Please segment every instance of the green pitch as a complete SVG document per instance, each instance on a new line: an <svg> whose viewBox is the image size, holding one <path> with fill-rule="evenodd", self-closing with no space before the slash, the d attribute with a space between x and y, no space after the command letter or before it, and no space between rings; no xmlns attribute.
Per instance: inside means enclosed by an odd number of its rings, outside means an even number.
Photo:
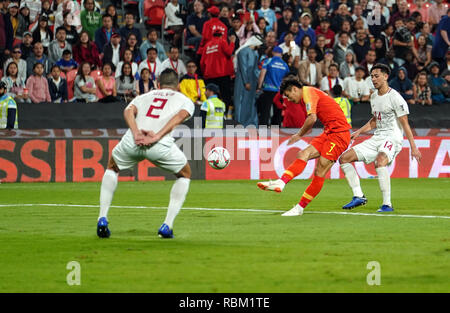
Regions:
<svg viewBox="0 0 450 313"><path fill-rule="evenodd" d="M96 235L96 222L98 214L99 183L0 184L0 204L61 204L54 206L0 206L0 292L360 292L450 292L450 219L441 217L450 217L450 179L393 179L392 184L393 203L396 215L416 215L417 217L400 216L352 215L332 214L345 212L339 208L351 199L351 193L344 180L327 180L321 193L310 205L302 217L281 217L280 213L291 208L297 202L309 181L292 181L281 195L258 190L255 181L193 181L185 204L185 208L218 208L235 209L228 211L215 211L188 209L182 210L174 224L174 240L161 239L155 234L165 217L170 188L173 182L120 182L112 204L122 208L111 208L109 215L112 236L108 239L99 239ZM350 211L356 213L375 213L381 200L377 179L362 180L363 189L369 201L367 206ZM70 271L65 267L69 261L77 261L80 265L81 286L68 286L66 278ZM381 285L368 286L366 276L372 271L366 267L371 260L380 263ZM264 211L245 211L241 209L255 209ZM144 206L157 208L137 208L132 206ZM439 216L442 218L427 218L423 216ZM68 204L89 206L63 206Z"/></svg>

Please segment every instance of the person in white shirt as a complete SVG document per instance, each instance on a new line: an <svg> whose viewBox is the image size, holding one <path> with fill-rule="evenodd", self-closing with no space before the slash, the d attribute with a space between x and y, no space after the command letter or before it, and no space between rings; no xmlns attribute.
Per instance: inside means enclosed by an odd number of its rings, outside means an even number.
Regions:
<svg viewBox="0 0 450 313"><path fill-rule="evenodd" d="M343 83L342 79L339 79L339 74L338 65L336 64L333 64L329 65L329 72L328 76L323 77L321 81L320 88L320 89L326 93L331 96L331 91L333 87L337 84L342 85L340 86L344 89Z"/></svg>
<svg viewBox="0 0 450 313"><path fill-rule="evenodd" d="M348 77L344 79L344 91L343 95L348 98L352 100L354 104L356 103L365 102L369 101L370 93L370 89L366 81L364 80L365 70L363 67L358 66L355 70L355 77Z"/></svg>
<svg viewBox="0 0 450 313"><path fill-rule="evenodd" d="M138 72L141 73L142 69L147 68L149 69L150 73L150 78L152 81L156 81L159 76L159 75L163 68L158 56L157 48L151 47L147 49L147 58L142 61L139 65Z"/></svg>
<svg viewBox="0 0 450 313"><path fill-rule="evenodd" d="M172 45L179 47L180 42L181 38L183 32L184 24L183 20L178 16L183 12L181 6L178 2L178 0L172 0L166 5L165 9L166 19L165 23L166 29L171 29L174 33L173 38Z"/></svg>
<svg viewBox="0 0 450 313"><path fill-rule="evenodd" d="M287 53L292 56L294 60L294 64L295 68L298 68L300 60L300 50L299 46L295 43L294 39L295 37L293 33L289 31L290 32L287 32L284 38L284 43L283 43L278 46L283 50L283 54Z"/></svg>
<svg viewBox="0 0 450 313"><path fill-rule="evenodd" d="M97 227L97 235L102 238L110 237L107 216L118 182L119 171L133 167L143 160L148 160L158 167L174 174L177 178L170 193L170 199L166 219L157 233L164 238L173 238L173 223L183 204L189 188L191 173L191 169L185 155L175 143L171 132L178 125L192 116L194 112L194 104L190 99L178 91L178 76L175 71L168 69L161 73L158 83L158 88L133 99L124 111L124 117L129 128L118 144L114 148L102 181L100 195L100 210Z"/></svg>
<svg viewBox="0 0 450 313"><path fill-rule="evenodd" d="M179 58L179 50L176 46L172 46L169 51L168 56L169 54L169 58L162 62L161 67L161 71L162 71L167 68L173 69L178 74L179 78L180 78L186 74L187 74L187 70L185 66L183 61Z"/></svg>
<svg viewBox="0 0 450 313"><path fill-rule="evenodd" d="M355 146L343 153L339 159L340 165L353 192L353 199L341 208L346 209L350 209L368 203L362 191L358 175L351 163L357 161L363 161L367 164L374 163L378 177L379 184L383 197L383 204L377 212L390 212L394 210L391 201L390 175L387 166L391 164L402 149L403 141L403 133L405 133L410 145L411 157L420 162L421 154L415 144L413 135L408 122L408 117L409 111L407 103L400 94L388 86L388 79L390 72L390 68L383 64L377 64L372 67L370 73L373 84L376 90L371 96L370 100L372 112L372 117L367 124L351 134L351 139L354 140L361 134L366 133L375 128L373 136L369 139Z"/></svg>
<svg viewBox="0 0 450 313"><path fill-rule="evenodd" d="M133 56L132 51L128 49L125 49L124 51L122 60L118 63L116 68L115 71L115 77L116 79L122 75L122 67L124 63L130 63L132 68L132 76L137 80L139 79L139 75L140 71L138 73L138 67L137 63L132 61Z"/></svg>

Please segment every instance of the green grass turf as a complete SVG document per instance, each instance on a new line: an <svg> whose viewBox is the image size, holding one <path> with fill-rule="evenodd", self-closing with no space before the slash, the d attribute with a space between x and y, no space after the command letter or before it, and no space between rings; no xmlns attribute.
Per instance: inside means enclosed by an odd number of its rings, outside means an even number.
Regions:
<svg viewBox="0 0 450 313"><path fill-rule="evenodd" d="M96 235L97 207L34 207L20 206L15 207L0 207L0 292L315 292L450 292L450 219L364 216L305 213L302 217L281 217L278 212L211 211L182 210L177 218L174 226L175 240L158 239L156 233L166 214L166 209L111 208L109 215L112 236L108 239L99 239ZM264 192L256 188L255 181L193 181L184 207L283 210L290 209L298 200L310 181L292 181L282 194ZM392 179L392 191L395 214L450 216L450 179ZM0 204L38 203L81 204L98 205L100 183L0 184ZM112 205L166 207L172 181L159 182L120 182ZM345 180L327 180L321 193L310 205L306 211L342 212L340 207L352 198ZM369 202L365 207L352 210L356 212L374 213L380 204L381 198L377 180L369 179L361 182ZM66 282L66 263L77 260L81 266L81 286L69 286ZM370 286L366 283L367 265L371 261L378 261L381 266L381 286Z"/></svg>

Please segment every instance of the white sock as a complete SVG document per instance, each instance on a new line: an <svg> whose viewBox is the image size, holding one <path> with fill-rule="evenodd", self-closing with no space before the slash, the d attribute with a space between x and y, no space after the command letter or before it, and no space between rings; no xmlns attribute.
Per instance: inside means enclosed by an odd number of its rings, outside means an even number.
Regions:
<svg viewBox="0 0 450 313"><path fill-rule="evenodd" d="M345 164L340 164L340 166L344 173L349 185L351 188L355 197L363 197L363 193L360 184L360 180L358 175L354 167L349 163L343 163Z"/></svg>
<svg viewBox="0 0 450 313"><path fill-rule="evenodd" d="M170 199L167 214L164 223L168 225L172 230L174 221L180 210L185 200L187 193L189 189L190 179L182 177L176 180L171 190L170 195Z"/></svg>
<svg viewBox="0 0 450 313"><path fill-rule="evenodd" d="M104 174L102 181L100 195L100 212L99 219L102 217L106 217L112 201L114 193L116 189L118 181L118 173L112 170L107 169Z"/></svg>
<svg viewBox="0 0 450 313"><path fill-rule="evenodd" d="M392 206L390 192L391 194L390 181L390 176L387 167L379 167L375 169L378 175L378 178L380 189L382 193L383 199L383 204L385 205Z"/></svg>

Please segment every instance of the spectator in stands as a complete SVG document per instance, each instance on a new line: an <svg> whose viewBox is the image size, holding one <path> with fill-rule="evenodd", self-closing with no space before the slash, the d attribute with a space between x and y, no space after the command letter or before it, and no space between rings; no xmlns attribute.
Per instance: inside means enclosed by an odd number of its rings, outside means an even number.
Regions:
<svg viewBox="0 0 450 313"><path fill-rule="evenodd" d="M413 14L415 12L419 13L422 19L422 21L427 22L429 18L428 15L428 4L429 3L425 4L426 1L422 0L415 0L413 4L412 2L410 5L410 10Z"/></svg>
<svg viewBox="0 0 450 313"><path fill-rule="evenodd" d="M240 47L240 43L239 38L237 33L242 25L241 19L237 16L234 16L232 19L231 27L228 31L228 37L233 36L231 35L235 36L236 39L235 44L235 51ZM274 37L274 41L276 41L275 35Z"/></svg>
<svg viewBox="0 0 450 313"><path fill-rule="evenodd" d="M289 31L293 33L295 38L296 43L300 41L297 41L297 38L299 34L299 22L295 20L293 20L290 25L289 27ZM280 44L283 43L286 32L284 32L278 39L278 43Z"/></svg>
<svg viewBox="0 0 450 313"><path fill-rule="evenodd" d="M44 75L46 75L50 72L51 68L51 63L48 58L44 53L44 48L42 43L40 42L36 42L33 46L33 54L27 58L27 76L28 78L31 74L32 76L34 66L36 63L40 63L43 65Z"/></svg>
<svg viewBox="0 0 450 313"><path fill-rule="evenodd" d="M301 128L303 125L307 115L305 105L299 103L291 102L287 97L283 96L278 92L274 97L273 102L282 112L283 121L282 122L282 127L287 128Z"/></svg>
<svg viewBox="0 0 450 313"><path fill-rule="evenodd" d="M147 53L148 49L152 47L156 49L157 51L157 56L158 58L161 62L167 59L167 55L165 51L164 46L158 40L158 34L156 30L154 29L150 29L147 34L147 40L144 41L141 45L139 49L140 49L141 59L143 60L147 57Z"/></svg>
<svg viewBox="0 0 450 313"><path fill-rule="evenodd" d="M263 17L259 17L256 23L256 24L259 30L259 33L261 34L264 38L267 32L266 31L267 22Z"/></svg>
<svg viewBox="0 0 450 313"><path fill-rule="evenodd" d="M428 15L429 17L428 22L429 22L431 27L432 27L440 23L442 16L444 16L449 13L448 12L448 4L443 4L443 0L434 0L435 3L430 6L428 10Z"/></svg>
<svg viewBox="0 0 450 313"><path fill-rule="evenodd" d="M138 69L138 73L139 73L145 68L149 69L150 75L150 79L155 82L158 78L163 69L162 64L157 55L157 51L155 47L151 47L147 49L147 58L140 63Z"/></svg>
<svg viewBox="0 0 450 313"><path fill-rule="evenodd" d="M376 59L376 51L372 49L368 51L367 52L364 59L360 64L366 71L366 76L370 76L370 72L371 68L375 65ZM387 65L391 66L388 64L387 64ZM391 73L392 75L392 70Z"/></svg>
<svg viewBox="0 0 450 313"><path fill-rule="evenodd" d="M106 7L105 14L102 16L107 15L111 16L112 22L112 28L116 29L117 30L119 29L118 20L118 16L116 8L114 5L111 4ZM102 18L103 20L103 17Z"/></svg>
<svg viewBox="0 0 450 313"><path fill-rule="evenodd" d="M345 59L345 55L348 49L350 49L349 38L349 34L346 32L341 32L340 34L339 32L339 37L338 41L333 50L334 57L334 61L339 64L341 64Z"/></svg>
<svg viewBox="0 0 450 313"><path fill-rule="evenodd" d="M404 62L407 51L412 51L412 46L413 48L414 44L413 36L406 27L402 26L398 28L397 28L394 34L393 46L395 53L395 57L401 66Z"/></svg>
<svg viewBox="0 0 450 313"><path fill-rule="evenodd" d="M364 102L368 102L370 97L370 90L369 86L364 79L365 73L365 69L358 65L355 69L355 76L350 76L344 79L343 88L343 95L351 100L352 104L358 104Z"/></svg>
<svg viewBox="0 0 450 313"><path fill-rule="evenodd" d="M25 82L27 77L27 62L21 58L22 54L21 50L19 46L15 46L12 51L11 56L13 56L5 61L3 68L3 73L7 73L6 69L10 62L15 62L17 67L18 67L18 77Z"/></svg>
<svg viewBox="0 0 450 313"><path fill-rule="evenodd" d="M120 75L116 76L117 92L118 98L127 102L131 101L136 95L136 89L135 80L134 76L132 72L132 66L130 62L125 62L121 68Z"/></svg>
<svg viewBox="0 0 450 313"><path fill-rule="evenodd" d="M58 103L63 102L67 102L68 100L68 96L67 81L63 78L61 76L61 70L59 66L57 65L53 65L51 71L51 75L48 79L48 85L51 98L52 102L56 102Z"/></svg>
<svg viewBox="0 0 450 313"><path fill-rule="evenodd" d="M432 46L427 44L427 39L425 35L422 35L417 38L417 49L416 47L412 47L412 51L413 53L418 66L417 67L419 71L426 69L431 62L432 61L431 56L431 54Z"/></svg>
<svg viewBox="0 0 450 313"><path fill-rule="evenodd" d="M53 34L48 25L48 20L47 16L43 15L43 16L39 17L39 21L38 25L34 31L33 32L33 43L41 42L44 49L44 53L47 54L48 52L48 48L50 44L53 40Z"/></svg>
<svg viewBox="0 0 450 313"><path fill-rule="evenodd" d="M26 84L26 88L28 89L30 99L34 103L51 102L51 99L47 80L44 75L44 66L40 63L34 63L33 67L33 72L34 74L30 76L27 80Z"/></svg>
<svg viewBox="0 0 450 313"><path fill-rule="evenodd" d="M52 9L51 6L51 1L49 0L42 0L42 2L41 6L42 6L41 10L40 15L45 15L48 17L49 21L49 26L53 31L54 27L53 29L55 18L55 14Z"/></svg>
<svg viewBox="0 0 450 313"><path fill-rule="evenodd" d="M139 79L139 76L138 67L137 63L133 61L133 54L131 50L127 49L125 49L121 60L118 64L115 71L115 74L116 82L118 77L122 75L122 67L125 63L129 63L131 67L132 75L135 79ZM142 61L141 64L143 63Z"/></svg>
<svg viewBox="0 0 450 313"><path fill-rule="evenodd" d="M317 40L319 35L323 35L325 39L325 43L324 43L326 48L332 48L334 47L335 37L336 34L330 29L330 20L327 18L323 18L325 19L320 20L320 27L319 25L317 29L316 27L315 33L317 37Z"/></svg>
<svg viewBox="0 0 450 313"><path fill-rule="evenodd" d="M102 54L105 47L110 41L114 33L117 33L117 29L113 27L113 22L112 17L108 14L104 14L102 18L102 27L96 30L95 33L95 42L97 46L97 48L100 54Z"/></svg>
<svg viewBox="0 0 450 313"><path fill-rule="evenodd" d="M439 64L434 60L429 67L429 72L431 73L428 78L428 83L430 87L432 92L431 96L433 103L433 105L440 104L447 102L450 102L450 96L449 94L450 86L445 79L439 76Z"/></svg>
<svg viewBox="0 0 450 313"><path fill-rule="evenodd" d="M24 34L29 31L30 20L29 17L29 11L28 7L24 6L21 5L18 14L18 25L16 31L16 38L23 41Z"/></svg>
<svg viewBox="0 0 450 313"><path fill-rule="evenodd" d="M390 81L389 82L389 86L399 92L404 99L409 103L407 104L414 104L413 85L411 81L407 76L407 71L404 67L400 67L397 72L397 75Z"/></svg>
<svg viewBox="0 0 450 313"><path fill-rule="evenodd" d="M307 34L310 38L312 46L314 46L316 42L316 35L314 29L311 28L311 24L312 18L311 14L307 12L303 12L300 19L301 22L299 26L299 30L298 34L295 39L296 43L300 46L303 38Z"/></svg>
<svg viewBox="0 0 450 313"><path fill-rule="evenodd" d="M449 49L448 49L446 54L446 58L445 62L441 63L440 71L443 72L446 70L450 70L450 46Z"/></svg>
<svg viewBox="0 0 450 313"><path fill-rule="evenodd" d="M399 67L399 65L395 62L394 58L395 56L395 52L393 48L390 48L386 53L386 57L380 60L379 62L383 64L385 64L390 67L391 71L391 73L389 76L388 80L390 80L394 78Z"/></svg>
<svg viewBox="0 0 450 313"><path fill-rule="evenodd" d="M332 88L332 90L331 95L336 102L336 104L337 102L344 113L344 114L347 120L348 124L352 125L351 112L352 105L351 103L347 97L343 96L343 89L341 85L337 84Z"/></svg>
<svg viewBox="0 0 450 313"><path fill-rule="evenodd" d="M274 47L272 53L273 57L265 62L264 63L258 79L258 86L257 90L262 90L262 94L258 99L258 111L259 125L281 125L282 121L281 111L277 106L272 103L275 96L279 91L282 79L289 73L289 67L282 59L282 49L279 47ZM271 106L273 109L273 115L270 122L270 118Z"/></svg>
<svg viewBox="0 0 450 313"><path fill-rule="evenodd" d="M193 104L200 105L206 100L205 93L205 83L202 77L197 74L197 67L196 63L192 60L191 60L186 63L187 69L187 74L183 76L180 80L179 88L182 93L192 100Z"/></svg>
<svg viewBox="0 0 450 313"><path fill-rule="evenodd" d="M220 9L219 17L220 21L229 29L231 28L230 18L229 13L230 15L230 10L229 6L225 3L222 3L220 6L219 11Z"/></svg>
<svg viewBox="0 0 450 313"><path fill-rule="evenodd" d="M243 9L237 10L238 15L241 19L242 23L243 15L247 12L249 12L252 20L256 22L258 20L259 16L259 15L257 12L257 1L255 0L250 0L246 2L248 3L243 3L244 7L246 5L247 7Z"/></svg>
<svg viewBox="0 0 450 313"><path fill-rule="evenodd" d="M140 72L140 77L139 81L136 81L136 91L137 95L145 94L155 88L156 82L151 79L150 76L150 72L148 68L143 68Z"/></svg>
<svg viewBox="0 0 450 313"><path fill-rule="evenodd" d="M187 72L186 68L183 61L179 58L179 48L177 47L171 47L169 51L169 58L162 62L161 67L161 73L164 69L169 68L175 70L180 78L186 74Z"/></svg>
<svg viewBox="0 0 450 313"><path fill-rule="evenodd" d="M277 32L277 20L276 16L275 11L270 8L271 0L261 0L261 7L258 11L257 9L258 17L264 17L268 24L266 28L266 31L271 31L271 30L275 31L276 34Z"/></svg>
<svg viewBox="0 0 450 313"><path fill-rule="evenodd" d="M66 40L66 29L63 27L59 27L56 32L56 39L54 40L50 43L48 51L49 61L53 64L60 60L62 56L64 50L67 50L72 51L72 47L71 46Z"/></svg>
<svg viewBox="0 0 450 313"><path fill-rule="evenodd" d="M408 4L406 0L400 0L398 3L398 11L391 16L389 22L390 24L395 25L395 22L400 19L400 20L404 20L409 18L410 17L410 13L408 8Z"/></svg>
<svg viewBox="0 0 450 313"><path fill-rule="evenodd" d="M321 66L322 72L322 76L328 76L329 72L329 66L332 64L338 64L334 61L334 57L333 50L331 49L327 49L325 52L324 58L323 60L319 62Z"/></svg>
<svg viewBox="0 0 450 313"><path fill-rule="evenodd" d="M417 40L420 35L424 35L426 39L427 45L429 45L433 46L434 42L434 37L432 33L431 35L430 29L431 31L429 23L420 23L418 24L419 30L415 35L416 39Z"/></svg>
<svg viewBox="0 0 450 313"><path fill-rule="evenodd" d="M0 116L0 129L9 129L18 128L17 108L15 100L7 94L7 89L6 84L2 81L0 84L0 112L3 112Z"/></svg>
<svg viewBox="0 0 450 313"><path fill-rule="evenodd" d="M91 64L92 69L100 68L102 63L101 62L99 53L97 47L94 42L91 41L88 31L84 30L80 34L80 40L76 45L72 47L73 57L75 61L79 64L83 62L87 62ZM86 0L91 1L93 0Z"/></svg>
<svg viewBox="0 0 450 313"><path fill-rule="evenodd" d="M300 82L304 85L307 86L319 87L322 77L322 71L320 63L317 62L316 57L317 53L315 48L309 46L308 51L308 56L307 60L300 62L299 67L298 74Z"/></svg>
<svg viewBox="0 0 450 313"><path fill-rule="evenodd" d="M282 49L283 53L283 54L287 53L293 58L293 62L295 67L298 68L299 64L300 60L301 62L300 55L300 49L294 40L294 35L293 33L288 31L284 37L284 41L285 42L278 46Z"/></svg>
<svg viewBox="0 0 450 313"><path fill-rule="evenodd" d="M312 12L310 7L309 6L309 2L311 1L305 0L299 0L301 1L297 1L297 3L295 7L295 19L299 19L302 13L309 13L312 17Z"/></svg>
<svg viewBox="0 0 450 313"><path fill-rule="evenodd" d="M97 90L94 78L90 76L91 70L91 65L87 62L82 62L78 69L77 75L74 82L74 96L76 102L96 102L97 100L96 92Z"/></svg>
<svg viewBox="0 0 450 313"><path fill-rule="evenodd" d="M364 29L358 29L356 33L356 40L350 47L350 48L354 53L356 56L356 61L357 63L361 63L365 57L367 53L371 48L370 42Z"/></svg>
<svg viewBox="0 0 450 313"><path fill-rule="evenodd" d="M247 40L251 37L256 34L260 34L260 31L258 27L255 22L251 19L251 15L248 12L244 14L243 18L243 22L241 27L237 33L239 40L241 46L244 45Z"/></svg>
<svg viewBox="0 0 450 313"><path fill-rule="evenodd" d="M219 86L223 99L227 106L227 118L231 118L231 111L233 107L231 99L231 95L232 85L230 76L234 74L234 71L231 58L234 48L235 37L231 36L229 39L230 43L223 36L222 29L215 29L213 39L206 44L203 51L200 64L206 83L213 83Z"/></svg>
<svg viewBox="0 0 450 313"><path fill-rule="evenodd" d="M328 70L329 74L326 76L322 78L320 85L320 89L326 93L331 96L332 88L337 84L341 85L342 88L343 86L343 80L339 79L339 72L338 65L336 64L331 64Z"/></svg>
<svg viewBox="0 0 450 313"><path fill-rule="evenodd" d="M72 25L71 22L71 13L72 12L68 11L63 13L63 24L64 25L60 26L66 30L66 41L72 46L78 43L79 41L79 35L76 26ZM55 29L55 33L56 35L56 31L59 29Z"/></svg>
<svg viewBox="0 0 450 313"><path fill-rule="evenodd" d="M126 40L125 49L127 49L131 51L133 56L133 62L140 63L142 59L141 60L141 56L138 44L137 43L137 39L135 34L130 32Z"/></svg>
<svg viewBox="0 0 450 313"><path fill-rule="evenodd" d="M15 41L19 40L18 36L17 31L19 28L19 21L20 23L19 17L19 13L18 9L19 7L18 3L14 2L13 2L8 5L7 9L7 13L4 15L5 19L10 21L13 41L14 39L13 45L15 45L18 43ZM22 34L21 32L20 35Z"/></svg>
<svg viewBox="0 0 450 313"><path fill-rule="evenodd" d="M236 51L236 78L234 84L234 120L241 124L245 127L249 125L253 125L258 126L258 118L257 109L255 103L256 93L256 89L258 81L259 72L258 65L258 55L257 48L263 44L262 37L258 36L255 36L250 38L247 42Z"/></svg>
<svg viewBox="0 0 450 313"><path fill-rule="evenodd" d="M314 47L316 51L317 57L316 56L316 61L319 62L323 60L325 54L325 50L327 49L325 44L326 42L326 37L322 34L318 34L320 35L317 35L316 45Z"/></svg>
<svg viewBox="0 0 450 313"><path fill-rule="evenodd" d="M65 0L59 4L55 13L55 17L54 28L56 29L63 25L64 21L65 13L68 12L70 13L67 16L68 24L75 27L77 31L81 31L82 27L80 17L80 13L81 9L79 4L77 1L69 0Z"/></svg>
<svg viewBox="0 0 450 313"><path fill-rule="evenodd" d="M277 41L275 32L271 31L269 31L266 36L265 39L265 44L262 46L265 46L267 48L272 49L277 45Z"/></svg>
<svg viewBox="0 0 450 313"><path fill-rule="evenodd" d="M165 8L165 12L167 21L165 25L167 29L172 30L174 33L172 43L172 45L176 47L180 47L182 32L183 34L183 28L184 24L183 19L179 17L182 12L182 8L178 1L179 0L171 0L167 4Z"/></svg>
<svg viewBox="0 0 450 313"><path fill-rule="evenodd" d="M307 59L308 50L309 48L314 46L312 42L312 39L308 36L310 35L304 35L300 42L300 47L299 45L300 51L300 60L303 61Z"/></svg>
<svg viewBox="0 0 450 313"><path fill-rule="evenodd" d="M447 15L443 16L438 23L436 30L436 35L435 40L432 51L432 58L439 63L444 63L445 54L450 46L450 7L447 11Z"/></svg>
<svg viewBox="0 0 450 313"><path fill-rule="evenodd" d="M62 58L56 62L56 64L59 68L59 70L64 72L66 74L71 71L77 69L78 65L76 61L72 58L72 54L70 50L67 49L63 51L63 53Z"/></svg>
<svg viewBox="0 0 450 313"><path fill-rule="evenodd" d="M331 25L331 29L336 33L340 31L343 21L347 21L351 23L353 22L353 21L350 14L351 14L346 4L341 4L339 6L335 16L333 17Z"/></svg>
<svg viewBox="0 0 450 313"><path fill-rule="evenodd" d="M410 51L408 51L405 56L405 61L406 61L402 66L407 70L408 74L408 78L412 81L413 81L419 72L418 65L417 67L417 62L414 57L413 53Z"/></svg>
<svg viewBox="0 0 450 313"><path fill-rule="evenodd" d="M381 59L385 57L387 51L384 45L383 39L381 38L376 38L374 41L374 46L376 54L376 63L378 63Z"/></svg>
<svg viewBox="0 0 450 313"><path fill-rule="evenodd" d="M137 47L139 47L142 43L142 37L141 33L139 29L135 27L135 17L132 12L127 12L125 15L125 25L119 29L119 33L120 33L122 38L129 38L129 34L134 34L136 39L137 39Z"/></svg>
<svg viewBox="0 0 450 313"><path fill-rule="evenodd" d="M22 53L21 58L25 60L33 53L33 44L32 46L33 40L32 33L28 31L25 31L22 38L22 42L20 45L20 49Z"/></svg>
<svg viewBox="0 0 450 313"><path fill-rule="evenodd" d="M113 72L115 72L117 66L120 60L121 55L122 55L125 48L121 43L121 38L119 33L113 33L111 36L111 40L108 44L107 43L103 49L104 55L103 60L103 64L108 63L110 63L112 67Z"/></svg>
<svg viewBox="0 0 450 313"><path fill-rule="evenodd" d="M41 0L22 0L21 2L21 6L25 6L29 9L30 13L29 12L30 17L30 21L35 21L36 19L39 15L41 11L42 6L41 5Z"/></svg>
<svg viewBox="0 0 450 313"><path fill-rule="evenodd" d="M368 25L366 17L363 15L363 11L362 6L358 3L356 3L353 8L353 13L351 16L353 22L357 22L355 21L361 19L363 23L363 29L367 30L368 29ZM387 12L389 12L389 11L386 7Z"/></svg>
<svg viewBox="0 0 450 313"><path fill-rule="evenodd" d="M424 106L431 106L432 104L431 93L431 89L428 84L427 75L425 71L421 71L416 77L414 81L413 92L413 99L415 103Z"/></svg>
<svg viewBox="0 0 450 313"><path fill-rule="evenodd" d="M29 101L28 94L24 93L25 84L25 80L18 76L18 65L13 61L8 64L8 65L1 80L3 82L6 84L8 96L9 95L14 98L16 102L25 102Z"/></svg>
<svg viewBox="0 0 450 313"><path fill-rule="evenodd" d="M345 58L344 62L340 64L339 68L340 76L343 79L350 77L355 76L355 71L357 66L356 57L352 50L347 50L346 55L345 53Z"/></svg>
<svg viewBox="0 0 450 313"><path fill-rule="evenodd" d="M277 34L276 32L277 37L280 37L282 33L289 31L289 26L293 19L293 10L291 6L287 4L283 6L282 16L277 21Z"/></svg>
<svg viewBox="0 0 450 313"><path fill-rule="evenodd" d="M395 31L394 26L390 24L385 24L382 31L380 35L380 37L383 41L384 46L386 50L386 51L392 48L394 31Z"/></svg>
<svg viewBox="0 0 450 313"><path fill-rule="evenodd" d="M212 6L207 10L210 15L210 19L204 23L202 34L202 40L199 49L197 50L197 54L202 55L203 53L203 48L209 41L213 39L213 31L220 31L223 35L227 35L228 31L227 26L222 23L218 17L220 13L219 9L215 6Z"/></svg>
<svg viewBox="0 0 450 313"><path fill-rule="evenodd" d="M343 21L342 25L341 26L340 32L338 32L335 36L335 46L339 39L339 34L342 32L346 32L348 35L348 43L349 45L353 44L354 40L354 32L352 32L352 24L348 21Z"/></svg>
<svg viewBox="0 0 450 313"><path fill-rule="evenodd" d="M90 40L94 40L95 36L95 31L102 26L102 18L101 14L95 11L95 7L94 0L85 0L84 2L84 6L85 10L81 11L80 20L81 18L82 27L84 31L87 31Z"/></svg>
<svg viewBox="0 0 450 313"><path fill-rule="evenodd" d="M97 88L96 96L97 96L99 102L107 103L110 102L118 102L119 100L117 97L117 91L116 86L115 79L112 75L113 71L112 70L112 65L109 63L104 63L102 69L102 75L98 78L96 82Z"/></svg>
<svg viewBox="0 0 450 313"><path fill-rule="evenodd" d="M313 15L311 27L316 30L320 27L320 22L328 17L328 13L327 6L323 4L320 4L316 10L313 9L312 11Z"/></svg>
<svg viewBox="0 0 450 313"><path fill-rule="evenodd" d="M202 35L203 27L204 23L208 20L204 13L204 5L202 1L196 0L193 5L194 12L188 16L186 24L187 26L186 41L188 45L194 45L196 51L199 46L202 39Z"/></svg>

